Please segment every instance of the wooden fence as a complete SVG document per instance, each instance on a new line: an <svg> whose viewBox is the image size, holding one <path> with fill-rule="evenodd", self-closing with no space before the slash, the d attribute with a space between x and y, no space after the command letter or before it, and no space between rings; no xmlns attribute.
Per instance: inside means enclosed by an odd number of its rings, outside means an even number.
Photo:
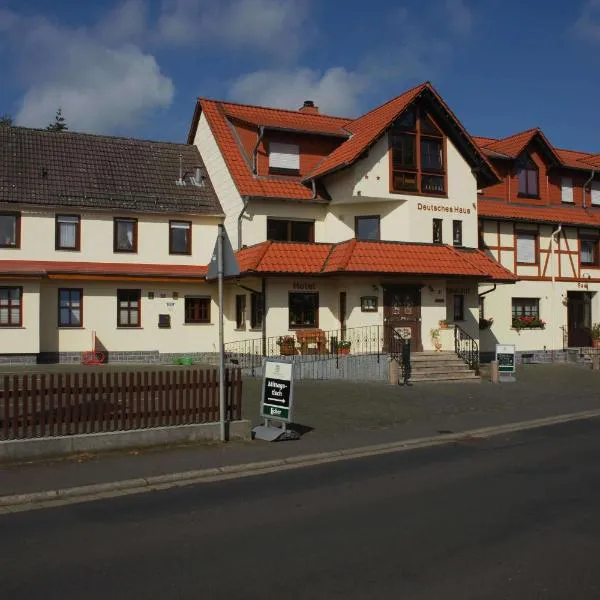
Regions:
<svg viewBox="0 0 600 600"><path fill-rule="evenodd" d="M219 421L219 382L217 369L181 369L172 370L83 373L55 373L4 377L0 395L0 440L22 439L113 431L118 431ZM226 420L241 420L242 392L241 369L226 369L225 378Z"/></svg>

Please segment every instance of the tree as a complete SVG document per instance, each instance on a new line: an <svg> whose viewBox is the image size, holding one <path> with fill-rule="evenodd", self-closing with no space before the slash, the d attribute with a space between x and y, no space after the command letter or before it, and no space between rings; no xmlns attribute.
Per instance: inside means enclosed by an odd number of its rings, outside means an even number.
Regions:
<svg viewBox="0 0 600 600"><path fill-rule="evenodd" d="M0 126L5 126L9 127L13 125L13 119L10 115L6 114L2 115L0 115Z"/></svg>
<svg viewBox="0 0 600 600"><path fill-rule="evenodd" d="M68 130L68 127L62 114L62 110L59 106L56 113L54 122L49 124L46 128L47 131L58 132Z"/></svg>

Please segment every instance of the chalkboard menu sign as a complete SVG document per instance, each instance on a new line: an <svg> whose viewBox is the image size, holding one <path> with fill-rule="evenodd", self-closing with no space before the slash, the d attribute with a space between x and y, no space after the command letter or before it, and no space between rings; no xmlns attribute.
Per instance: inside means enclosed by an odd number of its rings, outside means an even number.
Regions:
<svg viewBox="0 0 600 600"><path fill-rule="evenodd" d="M496 344L496 360L498 363L498 369L499 373L515 374L515 353L516 347L514 345Z"/></svg>

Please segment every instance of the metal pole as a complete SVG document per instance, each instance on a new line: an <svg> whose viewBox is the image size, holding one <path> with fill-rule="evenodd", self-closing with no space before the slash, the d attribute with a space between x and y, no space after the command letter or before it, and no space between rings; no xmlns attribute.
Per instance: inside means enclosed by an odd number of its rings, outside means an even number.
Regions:
<svg viewBox="0 0 600 600"><path fill-rule="evenodd" d="M220 441L226 441L225 418L225 367L224 344L224 303L223 280L223 225L219 223L218 230L217 257L218 287L219 319L219 397L220 419Z"/></svg>

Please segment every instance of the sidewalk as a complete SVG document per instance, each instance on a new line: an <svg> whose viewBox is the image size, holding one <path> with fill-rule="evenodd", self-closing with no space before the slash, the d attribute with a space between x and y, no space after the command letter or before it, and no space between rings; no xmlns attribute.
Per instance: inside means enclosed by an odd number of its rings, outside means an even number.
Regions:
<svg viewBox="0 0 600 600"><path fill-rule="evenodd" d="M421 384L406 388L381 384L334 381L304 381L296 383L294 419L303 435L299 441L268 443L259 441L201 445L72 457L54 461L0 466L0 496L66 488L281 458L405 440L541 418L600 408L600 372L569 365L522 365L517 372L517 384ZM257 424L260 380L244 380L244 416Z"/></svg>

